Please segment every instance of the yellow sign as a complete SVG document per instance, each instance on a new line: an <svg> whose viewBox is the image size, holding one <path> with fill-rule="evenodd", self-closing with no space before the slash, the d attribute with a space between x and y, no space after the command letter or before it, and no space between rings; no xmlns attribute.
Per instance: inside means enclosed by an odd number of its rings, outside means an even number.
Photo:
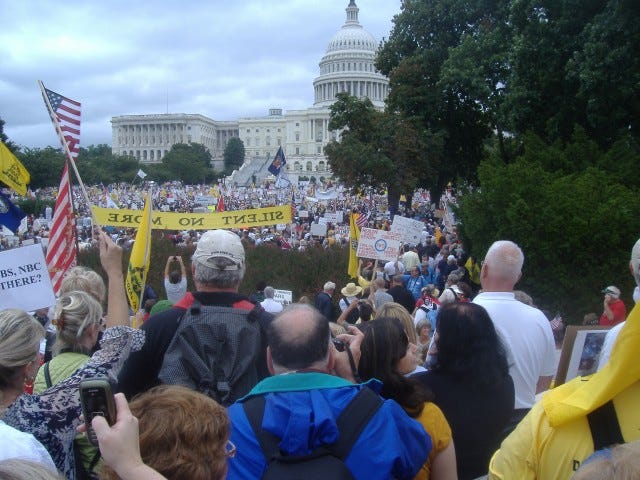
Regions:
<svg viewBox="0 0 640 480"><path fill-rule="evenodd" d="M291 223L291 205L285 205L276 207L234 211L226 211L218 213L181 213L152 211L151 229L177 230L201 230L246 228ZM138 228L143 215L143 210L112 209L93 206L92 208L97 220L101 226L112 226L130 228Z"/></svg>

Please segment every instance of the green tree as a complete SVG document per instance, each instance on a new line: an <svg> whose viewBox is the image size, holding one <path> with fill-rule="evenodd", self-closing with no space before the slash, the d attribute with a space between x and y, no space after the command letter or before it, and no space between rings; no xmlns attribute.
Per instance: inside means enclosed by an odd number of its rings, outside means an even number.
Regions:
<svg viewBox="0 0 640 480"><path fill-rule="evenodd" d="M9 140L8 136L5 134L4 130L4 126L6 123L1 117L0 119L0 141L6 145L8 149L14 153L15 154L19 151L19 147L13 142Z"/></svg>
<svg viewBox="0 0 640 480"><path fill-rule="evenodd" d="M59 186L62 171L65 160L65 156L60 149L56 149L52 147L47 147L43 149L37 148L26 148L16 156L29 172L31 177L30 187L33 189L45 187Z"/></svg>
<svg viewBox="0 0 640 480"><path fill-rule="evenodd" d="M640 198L636 190L621 183L615 173L590 165L579 171L568 171L567 167L575 157L594 158L593 164L602 164L611 152L600 152L593 142L584 142L577 133L572 144L564 148L546 144L537 137L529 136L524 147L525 153L508 166L496 158L483 162L479 169L480 187L460 197L457 215L461 222L459 230L473 254L482 258L490 244L497 239L509 239L520 245L525 255L524 275L519 287L531 294L541 308L560 311L573 323L579 323L585 313L602 310L600 290L608 284L618 282L623 291L632 291L631 279L625 274L630 248L637 239L640 223L637 212L640 207ZM627 155L640 159L632 150Z"/></svg>
<svg viewBox="0 0 640 480"><path fill-rule="evenodd" d="M244 162L245 158L245 149L244 144L240 138L233 137L228 140L223 154L224 164L224 169L226 174L230 174L234 170L240 168Z"/></svg>
<svg viewBox="0 0 640 480"><path fill-rule="evenodd" d="M429 155L429 151L438 150L432 146L438 141L420 130L411 122L397 114L377 111L369 99L358 99L345 93L340 93L332 106L329 129L342 131L340 141L332 141L325 148L331 170L342 182L356 191L362 191L364 187L387 188L390 209L396 212L401 194L411 195L421 177L435 175L438 159Z"/></svg>
<svg viewBox="0 0 640 480"><path fill-rule="evenodd" d="M110 145L102 144L95 146L93 145L86 148L81 148L78 157L76 164L83 181L88 184L95 184L102 183L106 184L124 181L130 182L134 179L139 166L138 160L133 157L121 155L113 155Z"/></svg>
<svg viewBox="0 0 640 480"><path fill-rule="evenodd" d="M204 145L197 143L188 144L180 143L174 145L168 153L163 157L162 162L163 167L170 175L172 179L178 179L188 184L193 184L205 182L212 180L215 176L215 172L211 169L211 155Z"/></svg>
<svg viewBox="0 0 640 480"><path fill-rule="evenodd" d="M453 0L438 0L427 2L403 2L402 10L394 19L394 25L389 39L382 44L376 60L376 67L390 78L390 92L387 102L389 111L398 112L404 117L416 122L434 137L441 139L438 151L429 152L441 160L435 176L426 175L420 176L420 185L430 187L435 198L449 182L458 178L474 180L477 166L484 155L483 143L491 134L490 121L486 117L486 106L464 88L463 82L442 82L443 68L452 50L459 45L466 33L475 34L503 2L496 2Z"/></svg>

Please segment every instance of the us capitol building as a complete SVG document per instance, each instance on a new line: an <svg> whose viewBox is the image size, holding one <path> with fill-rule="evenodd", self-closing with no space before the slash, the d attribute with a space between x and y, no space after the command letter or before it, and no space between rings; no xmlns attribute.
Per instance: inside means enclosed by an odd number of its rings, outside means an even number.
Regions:
<svg viewBox="0 0 640 480"><path fill-rule="evenodd" d="M211 152L216 170L223 170L222 156L227 142L231 137L239 137L245 145L245 162L228 180L239 185L249 185L254 177L259 180L269 175L267 169L280 145L283 149L287 159L286 169L289 180L294 181L303 176L327 177L331 175L324 152L325 144L336 138L337 132L328 130L329 107L334 101L337 93L346 92L359 98L368 97L375 106L382 109L388 93L388 79L375 70L374 62L378 43L359 23L356 1L351 0L346 9L346 21L339 31L333 35L319 64L320 74L313 82L315 100L313 106L305 110L291 110L284 112L279 108L271 108L265 117L242 118L236 121L217 121L199 114L162 114L117 116L112 118L112 154L133 156L143 163L158 163L175 143L201 143Z"/></svg>

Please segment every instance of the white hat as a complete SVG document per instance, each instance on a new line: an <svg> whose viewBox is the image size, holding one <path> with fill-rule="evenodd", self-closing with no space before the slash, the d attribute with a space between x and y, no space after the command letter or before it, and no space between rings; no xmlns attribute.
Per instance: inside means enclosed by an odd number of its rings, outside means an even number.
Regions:
<svg viewBox="0 0 640 480"><path fill-rule="evenodd" d="M355 283L351 282L341 289L341 293L346 297L352 297L357 295L361 293L363 289L359 286L355 285Z"/></svg>
<svg viewBox="0 0 640 480"><path fill-rule="evenodd" d="M204 233L197 243L197 247L192 259L204 266L215 268L216 264L209 261L216 258L225 258L233 261L236 265L228 266L223 270L237 270L244 266L245 258L244 248L238 235L226 230L211 230Z"/></svg>

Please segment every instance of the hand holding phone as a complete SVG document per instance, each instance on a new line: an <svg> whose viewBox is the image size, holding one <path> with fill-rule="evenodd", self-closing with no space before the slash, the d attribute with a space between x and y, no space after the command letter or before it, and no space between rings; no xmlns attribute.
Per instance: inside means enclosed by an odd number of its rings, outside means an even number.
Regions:
<svg viewBox="0 0 640 480"><path fill-rule="evenodd" d="M98 446L97 438L91 424L93 419L97 416L103 417L109 425L113 425L116 420L116 409L114 399L109 381L105 378L100 377L83 380L80 384L80 398L86 429L88 439L94 446Z"/></svg>

